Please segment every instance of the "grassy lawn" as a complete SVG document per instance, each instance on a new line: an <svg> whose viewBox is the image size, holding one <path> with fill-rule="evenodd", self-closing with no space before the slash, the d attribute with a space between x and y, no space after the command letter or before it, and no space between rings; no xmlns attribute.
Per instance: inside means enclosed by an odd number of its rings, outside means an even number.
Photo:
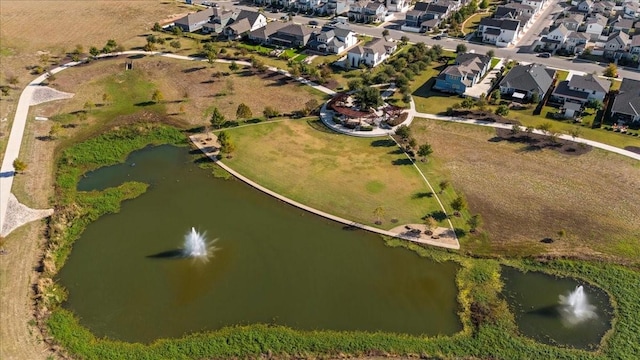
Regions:
<svg viewBox="0 0 640 360"><path fill-rule="evenodd" d="M227 130L238 147L232 158L224 161L234 169L264 186L302 203L339 216L374 226L374 211L378 206L384 209L382 228L388 229L403 223L422 223L421 218L427 214L440 209L435 199L427 195L430 191L416 170L390 139L365 139L336 134L328 130L317 120L307 121L288 121ZM397 219L397 224L392 223L391 219Z"/></svg>
<svg viewBox="0 0 640 360"><path fill-rule="evenodd" d="M490 67L491 69L495 68L495 66L499 63L501 59L499 58L495 58L495 57L491 59L491 63Z"/></svg>
<svg viewBox="0 0 640 360"><path fill-rule="evenodd" d="M568 76L569 72L567 71L562 70L558 70L556 71L558 82L566 80Z"/></svg>
<svg viewBox="0 0 640 360"><path fill-rule="evenodd" d="M611 86L610 91L619 90L622 81L620 80L612 80L611 82Z"/></svg>
<svg viewBox="0 0 640 360"><path fill-rule="evenodd" d="M482 19L491 15L491 13L476 13L468 18L465 22L462 31L465 35L470 33L476 31L478 25Z"/></svg>
<svg viewBox="0 0 640 360"><path fill-rule="evenodd" d="M431 182L444 178L450 178L452 187L466 196L471 214L481 214L485 224L482 228L487 233L462 238L462 247L481 253L498 252L507 256L547 253L553 254L564 253L575 255L596 255L596 251L638 261L640 253L631 246L640 236L640 205L638 194L634 187L640 177L640 167L635 160L595 149L584 155L571 157L548 150L528 152L523 144L489 141L496 135L493 129L453 123L416 119L411 126L418 143L430 142L434 151L432 159L434 170L425 169ZM559 230L566 230L566 237L551 244L543 244L539 241L546 237L556 238ZM452 196L445 192L442 201L448 205Z"/></svg>

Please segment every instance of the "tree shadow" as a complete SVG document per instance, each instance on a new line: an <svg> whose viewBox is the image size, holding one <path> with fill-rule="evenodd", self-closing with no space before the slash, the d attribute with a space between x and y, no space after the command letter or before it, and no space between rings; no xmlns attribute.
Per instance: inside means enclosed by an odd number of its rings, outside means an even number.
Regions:
<svg viewBox="0 0 640 360"><path fill-rule="evenodd" d="M182 73L189 73L196 72L207 68L203 66L201 67L194 67L187 69L182 70Z"/></svg>
<svg viewBox="0 0 640 360"><path fill-rule="evenodd" d="M193 162L194 164L198 164L211 163L213 162L213 160L207 156L203 156L196 158Z"/></svg>
<svg viewBox="0 0 640 360"><path fill-rule="evenodd" d="M150 106L156 104L154 101L144 101L146 102L141 102L134 104L135 106L142 107Z"/></svg>
<svg viewBox="0 0 640 360"><path fill-rule="evenodd" d="M446 213L440 210L435 210L425 216L423 219L425 219L429 217L433 217L436 221L441 221L446 220L448 216L447 215Z"/></svg>
<svg viewBox="0 0 640 360"><path fill-rule="evenodd" d="M371 142L371 146L374 147L391 147L396 145L395 142L389 139L379 139Z"/></svg>
<svg viewBox="0 0 640 360"><path fill-rule="evenodd" d="M37 136L36 139L40 141L51 141L54 139L51 136L47 135L45 136Z"/></svg>
<svg viewBox="0 0 640 360"><path fill-rule="evenodd" d="M413 199L432 198L434 194L432 193L434 192L419 192L412 195L412 199Z"/></svg>
<svg viewBox="0 0 640 360"><path fill-rule="evenodd" d="M392 161L392 164L395 165L401 166L406 165L412 165L412 161L410 159L404 158L400 158L402 159L397 159Z"/></svg>
<svg viewBox="0 0 640 360"><path fill-rule="evenodd" d="M200 133L204 132L205 128L205 126L197 126L199 127L195 127L185 130L186 133L191 134Z"/></svg>

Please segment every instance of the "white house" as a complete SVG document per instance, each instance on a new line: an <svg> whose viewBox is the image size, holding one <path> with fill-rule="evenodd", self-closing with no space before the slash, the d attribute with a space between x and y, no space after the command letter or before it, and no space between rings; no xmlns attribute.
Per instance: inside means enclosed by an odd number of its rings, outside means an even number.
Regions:
<svg viewBox="0 0 640 360"><path fill-rule="evenodd" d="M317 35L313 46L318 50L328 53L340 54L357 43L358 41L356 33L349 29L338 27L326 30Z"/></svg>
<svg viewBox="0 0 640 360"><path fill-rule="evenodd" d="M584 1L580 1L577 6L577 9L582 12L591 13L592 11L593 1L591 0L582 0Z"/></svg>
<svg viewBox="0 0 640 360"><path fill-rule="evenodd" d="M493 44L499 47L506 47L515 43L521 31L520 21L511 19L494 19L486 17L480 21L477 32L477 35L482 38L483 42Z"/></svg>
<svg viewBox="0 0 640 360"><path fill-rule="evenodd" d="M585 32L590 35L591 39L595 41L600 37L604 29L607 25L607 18L599 14L597 14L586 21L586 28Z"/></svg>
<svg viewBox="0 0 640 360"><path fill-rule="evenodd" d="M364 46L357 46L348 51L346 61L346 65L350 67L358 67L362 64L370 67L374 67L380 64L396 51L397 47L395 43L382 38L377 38Z"/></svg>
<svg viewBox="0 0 640 360"><path fill-rule="evenodd" d="M390 11L395 12L399 12L403 13L408 11L411 4L411 1L405 0L386 0L386 8Z"/></svg>
<svg viewBox="0 0 640 360"><path fill-rule="evenodd" d="M624 18L633 19L637 18L640 14L640 5L638 2L628 1L630 2L625 2L623 6L623 16Z"/></svg>

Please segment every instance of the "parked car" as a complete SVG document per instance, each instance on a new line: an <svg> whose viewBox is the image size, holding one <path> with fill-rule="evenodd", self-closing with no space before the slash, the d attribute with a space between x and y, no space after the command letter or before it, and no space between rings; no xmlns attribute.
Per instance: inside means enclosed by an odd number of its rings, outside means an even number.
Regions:
<svg viewBox="0 0 640 360"><path fill-rule="evenodd" d="M318 21L312 20L310 22L309 20L309 25L316 26L319 24Z"/></svg>
<svg viewBox="0 0 640 360"><path fill-rule="evenodd" d="M543 53L538 54L538 57L545 58L550 58L551 56L551 54L547 52Z"/></svg>
<svg viewBox="0 0 640 360"><path fill-rule="evenodd" d="M436 40L441 40L442 38L442 36L440 35L436 35L438 36L434 36L433 39Z"/></svg>

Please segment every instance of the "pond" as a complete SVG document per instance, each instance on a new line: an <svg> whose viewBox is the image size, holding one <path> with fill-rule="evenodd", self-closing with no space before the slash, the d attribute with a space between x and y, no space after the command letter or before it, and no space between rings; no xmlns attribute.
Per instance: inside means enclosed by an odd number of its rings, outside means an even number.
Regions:
<svg viewBox="0 0 640 360"><path fill-rule="evenodd" d="M170 146L158 146L136 151L122 164L106 167L86 174L79 184L79 191L98 190L135 180L150 184L149 190L138 198L124 202L119 213L104 216L89 226L77 241L67 262L60 272L58 280L69 292L68 300L64 305L78 316L81 323L98 336L134 342L149 342L157 338L178 337L191 332L217 329L238 324L266 323L283 325L302 330L314 329L380 331L422 335L453 334L461 330L458 309L455 275L459 265L452 262L437 263L405 249L386 247L379 236L359 230L348 230L341 225L305 212L278 201L238 181L213 178L209 170L199 169L188 149ZM179 249L191 227L205 233L218 249L208 262L153 256Z"/></svg>
<svg viewBox="0 0 640 360"><path fill-rule="evenodd" d="M597 348L602 337L611 327L613 312L608 296L603 290L587 283L570 278L562 278L538 272L529 272L525 273L510 267L503 267L502 276L504 283L504 294L514 313L519 330L524 335L545 343L585 349L593 349ZM573 303L572 306L562 304Z"/></svg>

